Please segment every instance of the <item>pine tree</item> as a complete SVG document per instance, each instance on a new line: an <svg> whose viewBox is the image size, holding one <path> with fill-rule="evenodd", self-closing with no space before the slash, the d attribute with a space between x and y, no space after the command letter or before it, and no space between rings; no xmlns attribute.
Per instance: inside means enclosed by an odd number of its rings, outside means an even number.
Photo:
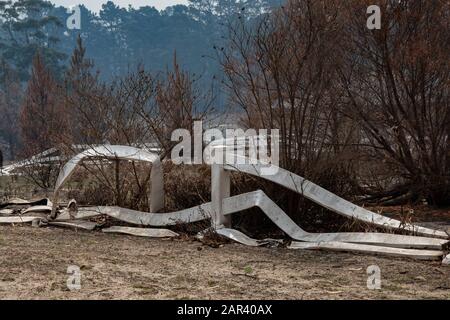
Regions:
<svg viewBox="0 0 450 320"><path fill-rule="evenodd" d="M91 104L90 97L96 92L100 85L98 79L98 73L93 72L94 62L86 57L86 49L80 35L78 35L76 46L72 54L70 62L70 66L67 71L65 81L66 86L64 102L72 120L69 124L69 130L71 134L72 143L90 143L89 133L85 124L86 118L93 119L97 118L96 110Z"/></svg>
<svg viewBox="0 0 450 320"><path fill-rule="evenodd" d="M60 92L60 88L54 79L50 71L45 65L39 52L33 60L33 65L31 73L31 77L29 81L20 115L20 122L23 156L29 157L52 147L64 136L67 126L67 115L61 101Z"/></svg>
<svg viewBox="0 0 450 320"><path fill-rule="evenodd" d="M57 50L56 45L60 40L53 35L55 30L63 26L62 22L50 13L54 6L50 2L42 0L9 0L7 1L0 1L0 41L0 57L4 59L16 68L21 80L27 80L29 76L29 71L34 57L38 50L49 67L55 71L60 71L61 67L60 62L65 59L65 55Z"/></svg>
<svg viewBox="0 0 450 320"><path fill-rule="evenodd" d="M69 85L73 90L80 89L80 87L83 87L92 85L92 82L96 82L97 76L93 74L93 69L94 65L93 61L85 57L86 53L86 49L83 43L83 41L80 35L78 35L77 40L76 46L71 57L70 66L68 70L66 75L66 79L69 83Z"/></svg>

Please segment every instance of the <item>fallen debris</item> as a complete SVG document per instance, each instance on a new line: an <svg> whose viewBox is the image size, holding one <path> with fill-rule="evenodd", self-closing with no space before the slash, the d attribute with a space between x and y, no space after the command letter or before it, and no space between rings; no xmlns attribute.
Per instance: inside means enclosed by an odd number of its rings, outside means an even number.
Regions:
<svg viewBox="0 0 450 320"><path fill-rule="evenodd" d="M102 213L94 210L90 210L85 208L81 208L77 211L73 211L69 209L65 209L61 210L59 215L53 220L56 221L64 221L76 219L78 220L81 219L85 219L94 218L103 215Z"/></svg>
<svg viewBox="0 0 450 320"><path fill-rule="evenodd" d="M450 265L450 254L449 254L445 257L444 258L442 262L443 265Z"/></svg>
<svg viewBox="0 0 450 320"><path fill-rule="evenodd" d="M210 219L211 225L210 230L229 239L248 246L278 245L284 241L270 239L256 240L237 230L229 228L228 221L225 216L244 211L254 207L260 208L269 219L293 240L288 249L322 249L334 251L348 251L404 257L426 260L444 259L442 264L448 264L449 257L444 257L444 250L449 242L449 235L443 231L401 222L370 211L356 205L287 170L278 167L269 175L263 174L266 165L260 164L212 165L211 186L211 201L198 206L170 213L156 213L164 206L164 194L162 166L158 155L146 150L125 146L104 145L89 149L75 156L60 171L54 191L54 204L47 199L31 202L21 199L12 199L8 203L0 205L0 209L10 210L9 206L25 206L18 211L21 215L25 213L49 213L49 225L89 230L93 230L98 227L98 223L84 220L100 216L108 216L132 225L158 227L165 227L182 223L190 223ZM76 201L72 199L64 209L58 206L58 192L84 158L97 157L149 162L153 164L150 182L150 212L142 212L120 207L104 206L78 208ZM383 233L309 233L296 224L280 207L261 190L230 196L230 171L239 171L274 182L338 214L384 228L410 232L411 236ZM167 229L143 228L120 226L113 226L102 231L106 233L119 233L145 237L178 237L177 233ZM14 216L16 210L4 212L13 216L0 217L0 223L20 223L31 222L38 227L47 220L43 217Z"/></svg>
<svg viewBox="0 0 450 320"><path fill-rule="evenodd" d="M258 246L267 246L276 247L280 246L283 242L283 240L277 239L269 239L257 240L249 237L243 233L234 229L223 228L215 230L216 233L225 237L232 240L245 245L257 247Z"/></svg>
<svg viewBox="0 0 450 320"><path fill-rule="evenodd" d="M23 211L22 210L22 214L24 214L34 212L51 212L52 208L51 206L43 205L36 205L38 206L33 206L28 208Z"/></svg>
<svg viewBox="0 0 450 320"><path fill-rule="evenodd" d="M11 215L15 212L14 209L1 209L0 211L0 215Z"/></svg>
<svg viewBox="0 0 450 320"><path fill-rule="evenodd" d="M78 229L82 229L90 231L94 230L98 225L97 223L88 221L78 220L79 221L74 220L69 222L52 221L47 224L55 226L73 228Z"/></svg>
<svg viewBox="0 0 450 320"><path fill-rule="evenodd" d="M340 251L348 251L364 253L385 255L390 256L395 256L411 258L422 260L440 260L445 252L441 251L424 250L410 249L405 249L367 245L336 242L324 242L320 243L302 242L292 242L288 248L293 249L323 250Z"/></svg>
<svg viewBox="0 0 450 320"><path fill-rule="evenodd" d="M12 198L7 201L8 202L2 203L0 204L0 208L5 208L9 206L40 206L40 205L44 206L48 206L52 207L54 205L53 204L50 200L46 198L34 201L28 201L23 199L17 198Z"/></svg>
<svg viewBox="0 0 450 320"><path fill-rule="evenodd" d="M103 232L108 233L118 233L144 237L160 238L177 237L179 236L179 234L167 229L144 228L123 227L121 226L113 226L109 228L102 229Z"/></svg>
<svg viewBox="0 0 450 320"><path fill-rule="evenodd" d="M14 216L10 217L0 217L0 224L12 224L29 223L37 220L41 220L43 219L42 217L22 216Z"/></svg>
<svg viewBox="0 0 450 320"><path fill-rule="evenodd" d="M247 164L237 164L235 165L228 165L224 166L224 170L243 172L249 174L271 181L298 193L308 199L340 215L368 223L377 226L390 229L405 230L418 235L448 239L449 237L447 233L441 230L437 230L406 223L402 223L401 221L386 217L358 206L334 194L306 179L282 168L276 167L276 174L264 175L262 171L264 167L259 165Z"/></svg>

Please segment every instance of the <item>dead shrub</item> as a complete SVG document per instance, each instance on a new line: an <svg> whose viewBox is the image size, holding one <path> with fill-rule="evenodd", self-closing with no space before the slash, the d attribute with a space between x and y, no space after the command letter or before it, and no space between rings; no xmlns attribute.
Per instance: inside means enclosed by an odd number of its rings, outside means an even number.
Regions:
<svg viewBox="0 0 450 320"><path fill-rule="evenodd" d="M168 161L163 164L166 199L166 212L176 211L196 206L211 201L211 167L204 165L174 165L172 162Z"/></svg>

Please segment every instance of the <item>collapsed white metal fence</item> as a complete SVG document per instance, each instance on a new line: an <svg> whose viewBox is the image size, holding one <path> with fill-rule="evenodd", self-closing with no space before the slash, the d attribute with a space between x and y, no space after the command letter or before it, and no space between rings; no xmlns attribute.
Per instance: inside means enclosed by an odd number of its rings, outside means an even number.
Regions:
<svg viewBox="0 0 450 320"><path fill-rule="evenodd" d="M60 171L54 190L53 203L30 207L27 212L46 211L51 213L48 217L48 223L56 225L77 227L92 230L94 226L83 220L104 214L129 224L155 228L113 227L102 231L153 237L168 237L178 235L167 229L155 229L182 223L190 223L210 219L211 223L210 229L217 233L234 241L251 246L261 246L274 241L273 239L259 240L253 239L239 231L230 228L228 216L257 206L271 221L292 239L289 249L313 249L372 253L428 260L443 259L444 264L449 264L449 257L445 255L449 244L449 236L446 232L423 227L389 218L360 207L287 170L277 167L273 174L267 175L261 173L267 164L211 164L211 202L172 213L157 213L164 205L164 185L161 161L157 154L143 149L127 146L103 145L86 150L69 160ZM147 162L152 164L150 184L150 212L141 212L125 208L106 206L84 207L72 212L67 208L58 211L59 192L79 164L85 159L94 157ZM402 230L412 235L401 235L386 233L366 233L356 232L334 233L308 233L299 226L275 203L261 190L230 196L230 172L240 172L266 179L305 197L337 214L390 230ZM36 224L45 219L41 217L14 217L0 217L0 223L10 223L31 222Z"/></svg>

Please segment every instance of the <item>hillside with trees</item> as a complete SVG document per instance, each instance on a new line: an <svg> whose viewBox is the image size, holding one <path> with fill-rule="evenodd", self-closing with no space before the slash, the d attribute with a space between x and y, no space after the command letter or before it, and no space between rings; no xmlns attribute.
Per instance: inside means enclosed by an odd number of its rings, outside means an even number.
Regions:
<svg viewBox="0 0 450 320"><path fill-rule="evenodd" d="M60 81L70 65L70 57L76 46L78 37L81 37L89 57L93 61L101 79L108 82L139 67L154 72L165 73L172 65L174 53L176 53L180 66L205 85L221 81L223 74L216 58L216 48L223 46L225 30L231 21L244 17L250 21L281 4L282 0L263 0L257 1L191 0L188 5L176 5L159 12L155 7L127 8L120 8L110 1L106 2L98 14L91 12L85 7L81 5L81 30L70 30L66 28L66 21L70 15L65 7L57 7L44 0L33 1L25 0L11 1L0 1L0 85L0 141L6 159L15 159L20 140L17 128L11 128L11 123L17 121L24 87L32 73L32 65L35 55L39 53L43 62L51 69L53 76ZM226 98L224 94L218 93L219 108L223 108Z"/></svg>

